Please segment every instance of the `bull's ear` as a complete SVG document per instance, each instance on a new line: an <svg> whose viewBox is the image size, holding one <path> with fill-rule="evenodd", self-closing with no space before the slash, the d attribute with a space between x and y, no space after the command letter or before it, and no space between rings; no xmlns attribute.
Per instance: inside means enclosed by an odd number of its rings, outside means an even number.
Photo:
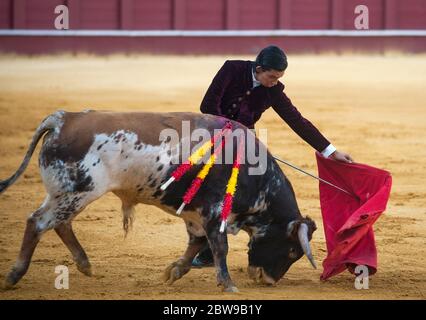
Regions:
<svg viewBox="0 0 426 320"><path fill-rule="evenodd" d="M287 228L287 237L295 241L298 240L298 231L302 223L306 224L308 227L308 237L311 241L313 232L317 229L315 222L308 216L304 218L302 217L299 219L294 220L288 223Z"/></svg>
<svg viewBox="0 0 426 320"><path fill-rule="evenodd" d="M294 220L288 223L286 234L287 232L287 237L292 240L295 241L298 239L298 230L300 226L301 220L299 219L295 220Z"/></svg>
<svg viewBox="0 0 426 320"><path fill-rule="evenodd" d="M302 223L305 223L308 227L308 233L309 241L310 239L311 241L313 232L317 230L317 227L314 221L308 216L306 216L306 217L302 219Z"/></svg>

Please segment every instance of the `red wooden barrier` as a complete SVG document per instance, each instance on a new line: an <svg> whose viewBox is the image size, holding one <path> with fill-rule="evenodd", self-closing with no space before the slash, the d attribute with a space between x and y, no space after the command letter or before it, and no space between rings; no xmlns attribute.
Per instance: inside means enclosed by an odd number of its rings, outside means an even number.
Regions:
<svg viewBox="0 0 426 320"><path fill-rule="evenodd" d="M283 30L354 30L355 7L362 3L358 0L202 0L8 0L0 0L0 33L5 30L23 29L31 30L37 29L54 30L55 7L61 3L69 7L70 30ZM46 36L44 51L71 50L81 49L91 51L103 48L103 41L112 45L117 43L117 47L111 47L107 51L142 50L157 50L169 52L196 52L200 53L221 52L248 52L246 45L248 39L237 35L230 38L217 37L203 40L180 36L176 38L157 37L129 39L123 34L122 39L113 39L105 38L83 40L84 36L72 39L53 39ZM365 0L361 2L369 8L369 26L371 30L399 29L404 30L418 29L426 31L426 0ZM375 41L382 42L376 48L396 47L396 49L422 51L426 50L425 37L418 36L398 42L393 38L375 37L373 41L366 38L358 39L349 38L344 40L345 36L333 37L323 41L326 45L321 45L322 35L316 40L302 36L298 38L280 37L269 38L275 42L285 42L287 48L304 51L329 50L335 46L336 50L351 49L367 49ZM0 37L0 51L12 51L29 50L32 45L38 53L40 37L19 36L13 38L4 31ZM249 39L255 48L261 48L266 38L262 36L255 36ZM308 39L304 44L300 39ZM214 43L213 49L209 47Z"/></svg>
<svg viewBox="0 0 426 320"><path fill-rule="evenodd" d="M217 0L213 1L201 0L42 0L0 0L0 29L53 29L55 16L54 9L58 4L66 4L69 8L72 29L89 29L162 30L178 29L195 30L220 30L227 29L231 30L282 29L354 29L355 7L362 2L358 0ZM368 6L369 12L370 29L426 29L426 0L363 0L362 4Z"/></svg>

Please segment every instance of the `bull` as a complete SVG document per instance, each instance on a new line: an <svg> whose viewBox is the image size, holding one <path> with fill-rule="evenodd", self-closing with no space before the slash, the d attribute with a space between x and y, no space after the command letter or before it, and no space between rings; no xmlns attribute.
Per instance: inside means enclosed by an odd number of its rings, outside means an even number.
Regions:
<svg viewBox="0 0 426 320"><path fill-rule="evenodd" d="M111 191L122 200L123 226L126 232L132 223L135 205L139 203L154 205L173 215L181 204L183 195L200 168L196 166L178 181L172 184L163 192L161 186L177 166L179 142L161 138L161 130L173 129L182 134L181 121L189 121L194 128L202 128L212 132L223 127L226 119L218 116L189 113L102 112L90 111L72 112L58 111L45 118L36 130L24 159L15 174L8 179L0 182L0 192L4 191L24 172L39 141L43 137L39 160L40 173L47 192L45 199L39 208L29 215L20 252L14 265L5 280L5 288L12 288L27 272L34 251L41 237L46 231L53 229L70 251L79 271L88 276L92 274L89 259L74 233L72 227L72 220L92 202ZM313 219L301 216L290 181L285 176L271 154L267 153L265 172L260 175L249 175L249 163L241 166L237 189L227 227L227 232L219 232L221 204L231 166L224 164L215 164L197 195L180 216L184 220L189 238L187 248L181 257L165 269L164 279L169 285L190 271L192 260L208 241L213 253L218 285L228 292L238 291L229 274L226 260L228 251L227 233L243 230L249 234L248 271L250 277L267 284L275 284L293 264L305 254L315 267L309 242L316 227ZM234 128L244 129L249 136L254 134L238 122L232 122ZM266 149L260 141L255 139L256 146Z"/></svg>

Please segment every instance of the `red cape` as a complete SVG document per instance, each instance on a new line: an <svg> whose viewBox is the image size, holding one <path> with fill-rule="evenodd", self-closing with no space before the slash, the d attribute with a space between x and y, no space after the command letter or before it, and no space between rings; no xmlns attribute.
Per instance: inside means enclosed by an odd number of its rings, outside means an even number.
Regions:
<svg viewBox="0 0 426 320"><path fill-rule="evenodd" d="M377 269L377 254L372 226L386 208L392 184L392 179L389 172L366 165L357 163L349 164L325 158L316 152L319 177L340 187L354 195L351 196L333 187L321 182L319 184L320 201L328 254L323 263L323 272L320 279L325 280L348 269L352 274L356 265L364 265L368 267L370 275L375 273Z"/></svg>

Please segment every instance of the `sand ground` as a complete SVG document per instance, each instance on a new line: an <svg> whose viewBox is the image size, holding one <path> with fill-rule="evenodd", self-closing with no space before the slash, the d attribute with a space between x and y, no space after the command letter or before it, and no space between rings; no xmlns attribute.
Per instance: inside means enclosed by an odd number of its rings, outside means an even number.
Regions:
<svg viewBox="0 0 426 320"><path fill-rule="evenodd" d="M30 270L14 290L0 291L0 299L305 299L424 299L426 294L425 242L426 220L426 56L390 54L382 56L350 55L289 56L290 66L283 80L287 93L305 117L312 121L339 149L350 153L357 161L388 170L392 173L394 184L387 210L375 225L379 265L377 274L370 278L369 290L355 290L354 276L346 272L325 282L319 280L322 269L313 270L306 259L299 260L275 287L255 285L246 274L248 236L242 232L236 236L230 236L230 252L228 262L231 274L241 292L236 294L224 294L217 288L214 268L194 270L170 287L162 283L162 273L165 267L178 258L186 246L187 238L183 222L152 206L139 205L133 231L124 239L121 223L120 200L110 193L92 204L75 219L74 228L92 263L94 277L88 278L78 272L67 249L52 230L44 235L35 253ZM0 55L0 178L5 179L13 173L21 162L35 129L43 118L58 109L77 111L90 108L99 110L198 111L199 103L214 74L228 56L198 57L154 56L55 56L25 57ZM0 197L0 282L14 262L21 243L26 217L40 205L45 195L35 155L24 175ZM258 128L268 128L268 142L271 152L312 172L316 172L314 151L288 128L272 109L261 118ZM286 168L282 168L293 183L302 213L314 217L319 227L312 242L314 254L320 263L326 254L319 203L317 181ZM55 290L55 265L69 265L71 287L67 290Z"/></svg>

